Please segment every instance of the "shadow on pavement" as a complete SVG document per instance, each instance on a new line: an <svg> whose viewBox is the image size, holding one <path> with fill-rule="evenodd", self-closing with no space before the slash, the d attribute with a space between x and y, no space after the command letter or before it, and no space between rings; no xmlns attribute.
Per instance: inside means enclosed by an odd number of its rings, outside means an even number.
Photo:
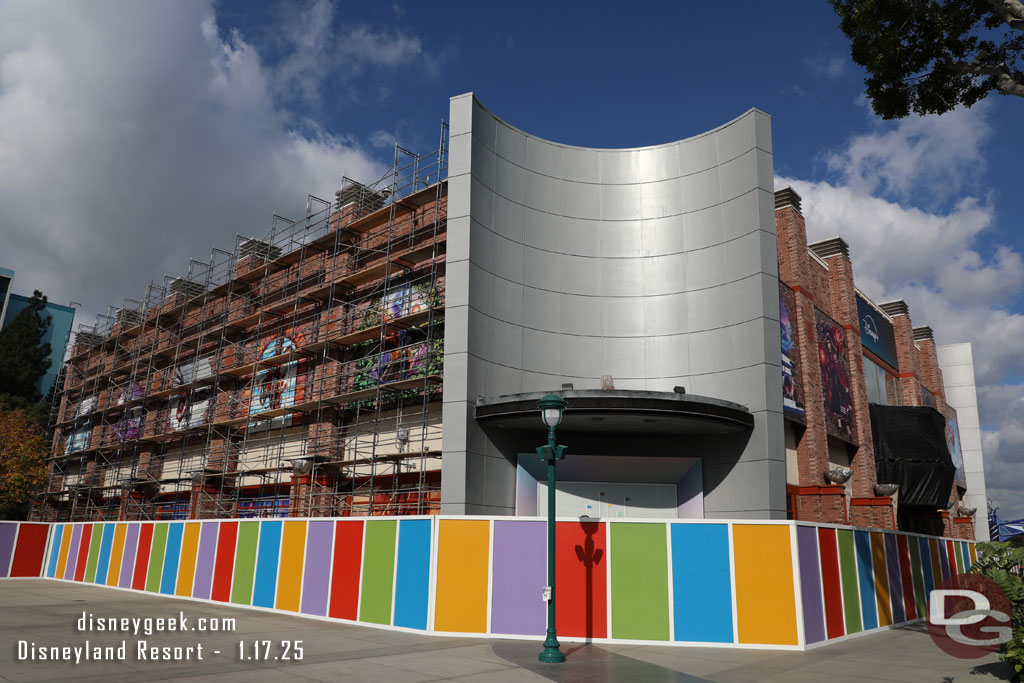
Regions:
<svg viewBox="0 0 1024 683"><path fill-rule="evenodd" d="M541 648L539 642L502 642L493 644L492 651L498 656L520 667L559 683L606 683L626 681L642 681L646 683L711 683L707 680L609 651L593 645L575 644L562 648L566 655L566 662L561 664L546 664L538 661L537 656Z"/></svg>

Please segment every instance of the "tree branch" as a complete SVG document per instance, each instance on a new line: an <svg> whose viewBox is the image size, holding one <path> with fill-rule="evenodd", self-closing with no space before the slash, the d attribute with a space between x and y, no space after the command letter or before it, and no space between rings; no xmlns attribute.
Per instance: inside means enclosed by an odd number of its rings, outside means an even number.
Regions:
<svg viewBox="0 0 1024 683"><path fill-rule="evenodd" d="M988 4L992 7L994 12L1009 26L1014 29L1020 30L1024 30L1024 3L1019 0L987 0Z"/></svg>
<svg viewBox="0 0 1024 683"><path fill-rule="evenodd" d="M986 76L996 77L996 87L1001 93L1020 97L1024 97L1024 83L1015 80L1004 63L986 63L976 60L972 63L960 62L953 62L952 66L958 71L963 74Z"/></svg>

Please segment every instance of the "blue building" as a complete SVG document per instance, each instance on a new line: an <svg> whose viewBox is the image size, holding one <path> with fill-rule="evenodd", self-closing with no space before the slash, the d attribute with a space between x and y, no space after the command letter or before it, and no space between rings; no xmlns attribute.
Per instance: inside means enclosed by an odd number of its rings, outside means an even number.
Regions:
<svg viewBox="0 0 1024 683"><path fill-rule="evenodd" d="M50 367L37 383L37 389L46 397L55 382L64 357L66 347L69 340L74 318L75 308L48 302L43 314L50 319L51 323L41 342L50 344L51 350L50 357L51 363ZM0 329L11 322L31 301L31 297L13 293L12 288L15 271L0 267Z"/></svg>

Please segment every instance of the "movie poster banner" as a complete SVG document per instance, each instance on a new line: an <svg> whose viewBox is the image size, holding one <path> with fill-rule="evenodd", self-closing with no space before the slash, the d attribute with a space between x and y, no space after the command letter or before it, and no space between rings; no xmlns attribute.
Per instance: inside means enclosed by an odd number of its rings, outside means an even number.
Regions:
<svg viewBox="0 0 1024 683"><path fill-rule="evenodd" d="M801 372L797 364L796 311L795 292L780 281L779 290L782 377L783 381L783 405L785 415L800 422L804 422L805 416Z"/></svg>
<svg viewBox="0 0 1024 683"><path fill-rule="evenodd" d="M848 441L852 439L852 394L845 352L845 340L842 327L822 312L815 309L819 364L821 372L826 428L828 434Z"/></svg>
<svg viewBox="0 0 1024 683"><path fill-rule="evenodd" d="M948 449L953 463L956 468L954 478L957 485L962 488L967 488L967 484L965 475L961 442L959 430L957 413L955 409L947 405L945 409L946 423L945 435Z"/></svg>
<svg viewBox="0 0 1024 683"><path fill-rule="evenodd" d="M894 329L892 323L861 296L857 293L856 297L861 341L863 346L894 369L898 369L898 364Z"/></svg>

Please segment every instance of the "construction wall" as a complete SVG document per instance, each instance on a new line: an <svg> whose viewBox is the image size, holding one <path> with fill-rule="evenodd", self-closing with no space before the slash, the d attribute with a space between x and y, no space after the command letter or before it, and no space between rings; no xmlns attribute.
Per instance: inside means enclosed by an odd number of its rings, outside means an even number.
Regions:
<svg viewBox="0 0 1024 683"><path fill-rule="evenodd" d="M440 634L541 639L545 631L546 607L541 597L546 580L546 523L541 519L441 517L371 519L217 520L199 522L58 524L0 523L0 576L36 576L360 623ZM596 521L561 520L556 532L558 634L563 640L797 649L922 618L929 591L969 568L976 559L973 543L911 534L789 522L747 521L667 522L663 520Z"/></svg>

